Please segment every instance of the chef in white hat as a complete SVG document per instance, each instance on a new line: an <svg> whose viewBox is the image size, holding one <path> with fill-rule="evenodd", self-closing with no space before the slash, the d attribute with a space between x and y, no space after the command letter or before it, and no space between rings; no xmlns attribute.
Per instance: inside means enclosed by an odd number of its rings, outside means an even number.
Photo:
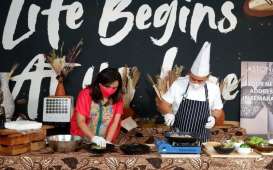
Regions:
<svg viewBox="0 0 273 170"><path fill-rule="evenodd" d="M207 81L210 73L210 51L211 43L205 42L197 57L194 62L188 75L187 76L178 78L172 85L168 91L162 96L162 100L156 100L157 107L160 112L164 115L165 125L171 126L175 129L179 129L181 133L182 132L186 132L195 133L199 138L201 142L206 142L209 137L209 129L215 125L215 117L218 117L222 114L224 114L223 109L223 104L221 99L220 90L219 86L214 83Z"/></svg>

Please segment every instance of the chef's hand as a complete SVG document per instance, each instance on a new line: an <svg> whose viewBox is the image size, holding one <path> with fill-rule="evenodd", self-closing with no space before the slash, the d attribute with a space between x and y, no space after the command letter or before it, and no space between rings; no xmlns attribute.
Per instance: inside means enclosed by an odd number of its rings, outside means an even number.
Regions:
<svg viewBox="0 0 273 170"><path fill-rule="evenodd" d="M165 124L168 126L172 126L174 123L175 119L175 115L172 113L168 113L164 115Z"/></svg>
<svg viewBox="0 0 273 170"><path fill-rule="evenodd" d="M160 99L157 97L156 96L155 100L157 108L157 109L160 113L164 114L172 112L172 109L171 104L167 103L164 99Z"/></svg>
<svg viewBox="0 0 273 170"><path fill-rule="evenodd" d="M103 137L97 136L93 136L91 140L91 142L101 147L102 148L106 148L106 141Z"/></svg>
<svg viewBox="0 0 273 170"><path fill-rule="evenodd" d="M205 128L210 129L215 125L215 118L213 116L209 116L208 118L208 122L206 123Z"/></svg>

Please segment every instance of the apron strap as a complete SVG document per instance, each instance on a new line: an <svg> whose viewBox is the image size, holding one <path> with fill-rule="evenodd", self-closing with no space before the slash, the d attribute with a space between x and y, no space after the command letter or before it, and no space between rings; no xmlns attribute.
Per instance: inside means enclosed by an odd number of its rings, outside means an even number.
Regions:
<svg viewBox="0 0 273 170"><path fill-rule="evenodd" d="M208 90L206 82L204 86L205 90L205 93L206 101L209 102L208 95Z"/></svg>
<svg viewBox="0 0 273 170"><path fill-rule="evenodd" d="M182 96L182 100L183 98L184 100L187 95L188 90L189 86L190 83L188 82L186 89Z"/></svg>

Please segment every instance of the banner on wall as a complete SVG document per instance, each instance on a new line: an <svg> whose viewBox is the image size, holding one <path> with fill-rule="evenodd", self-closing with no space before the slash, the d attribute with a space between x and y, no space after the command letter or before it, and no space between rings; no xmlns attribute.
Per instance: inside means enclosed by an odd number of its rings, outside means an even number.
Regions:
<svg viewBox="0 0 273 170"><path fill-rule="evenodd" d="M242 128L245 128L248 134L268 134L273 132L273 104L272 106L273 100L273 62L253 62L245 61L241 63L241 78L242 76L241 85L241 109L240 124Z"/></svg>
<svg viewBox="0 0 273 170"><path fill-rule="evenodd" d="M183 76L191 66L204 42L208 41L212 44L211 49L211 59L210 63L212 74L221 80L229 73L240 74L240 65L242 60L249 60L272 61L272 47L273 41L272 36L273 28L270 2L265 0L222 0L216 1L194 0L149 0L145 1L117 0L98 0L94 1L74 0L10 0L8 1L1 1L0 26L1 43L0 48L1 63L0 64L0 72L9 72L12 66L18 62L19 66L15 71L9 83L10 90L15 101L16 113L27 113L31 119L38 119L43 112L43 98L54 94L57 84L56 75L44 56L50 53L52 49L59 50L63 49L63 54L68 54L70 49L82 39L84 44L80 55L72 64L82 65L73 70L65 80L66 93L76 98L81 88L91 83L94 76L106 66L120 68L126 64L130 67L137 66L142 75L139 81L130 107L142 117L151 117L162 118L156 108L153 89L144 76L148 74L155 75L167 72L163 68L171 69L174 65L183 65L185 69ZM233 102L227 102L224 107L227 120L239 120L239 97L229 92L236 89L237 84L234 80L234 76L230 75L227 79L231 85L225 93L225 97Z"/></svg>

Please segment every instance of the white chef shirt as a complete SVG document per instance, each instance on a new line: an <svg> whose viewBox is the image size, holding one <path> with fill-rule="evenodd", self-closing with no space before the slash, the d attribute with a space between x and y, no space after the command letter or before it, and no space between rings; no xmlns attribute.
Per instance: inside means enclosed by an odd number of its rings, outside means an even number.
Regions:
<svg viewBox="0 0 273 170"><path fill-rule="evenodd" d="M175 115L178 110L181 102L183 97L183 94L187 99L199 101L206 101L205 89L206 88L202 87L198 89L193 88L190 84L187 93L185 94L187 86L189 82L189 76L184 76L186 77L181 77L176 80L171 86L167 92L163 95L163 99L167 102L171 104L172 104L172 110ZM218 109L222 109L223 108L223 104L221 99L221 95L219 86L211 82L207 81L206 82L208 90L208 94L209 106L210 110Z"/></svg>

